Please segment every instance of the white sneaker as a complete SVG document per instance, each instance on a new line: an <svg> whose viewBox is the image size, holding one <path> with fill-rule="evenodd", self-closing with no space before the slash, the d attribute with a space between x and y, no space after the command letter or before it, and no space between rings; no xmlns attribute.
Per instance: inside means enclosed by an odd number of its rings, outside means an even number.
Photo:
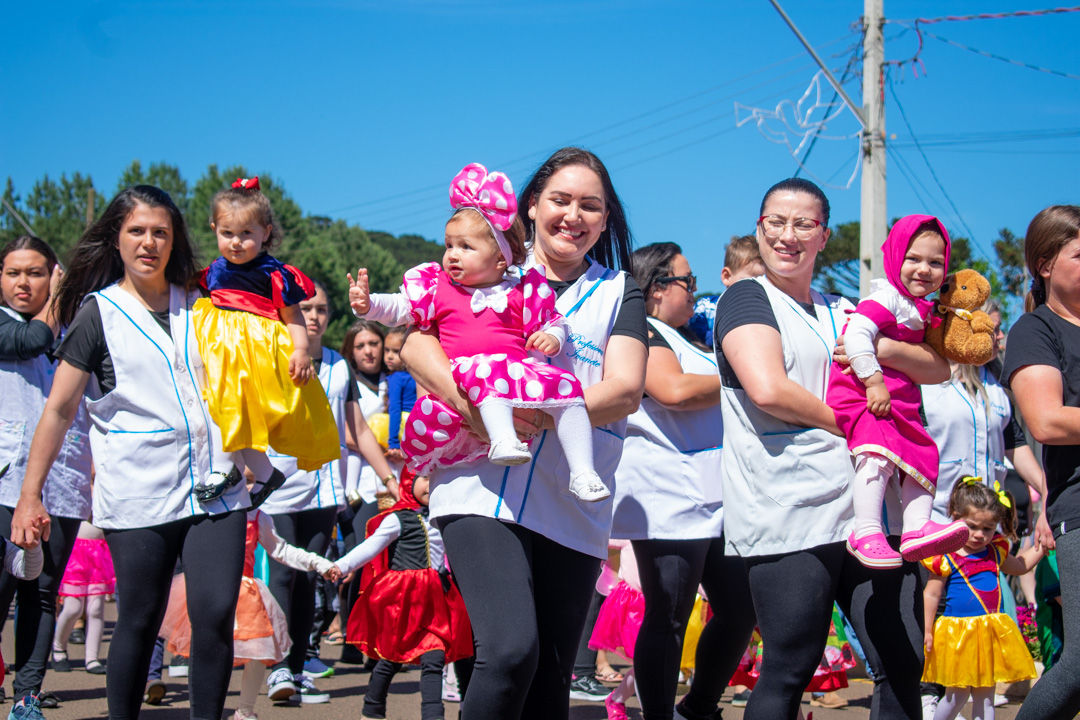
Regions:
<svg viewBox="0 0 1080 720"><path fill-rule="evenodd" d="M939 700L937 697L930 695L921 695L922 709L922 716L923 720L933 720Z"/></svg>
<svg viewBox="0 0 1080 720"><path fill-rule="evenodd" d="M583 472L572 476L569 487L570 492L579 499L585 502L597 502L610 496L610 491L597 474L592 472Z"/></svg>
<svg viewBox="0 0 1080 720"><path fill-rule="evenodd" d="M312 679L301 673L293 676L293 682L299 688L291 698L292 701L298 701L304 704L316 704L327 703L331 700L329 693L319 691L315 685Z"/></svg>
<svg viewBox="0 0 1080 720"><path fill-rule="evenodd" d="M441 696L443 701L461 703L461 696L458 688L456 676L452 663L448 663L443 667L442 688Z"/></svg>
<svg viewBox="0 0 1080 720"><path fill-rule="evenodd" d="M1009 704L1010 701L1009 698L1004 695L995 693L994 699L993 703L995 707L1000 707Z"/></svg>
<svg viewBox="0 0 1080 720"><path fill-rule="evenodd" d="M494 465L513 466L527 463L532 460L532 455L527 445L515 439L505 439L492 444L489 449L488 458Z"/></svg>
<svg viewBox="0 0 1080 720"><path fill-rule="evenodd" d="M283 701L287 700L292 696L297 693L297 688L293 681L293 676L287 668L279 668L271 673L267 679L268 693L269 699L273 701Z"/></svg>

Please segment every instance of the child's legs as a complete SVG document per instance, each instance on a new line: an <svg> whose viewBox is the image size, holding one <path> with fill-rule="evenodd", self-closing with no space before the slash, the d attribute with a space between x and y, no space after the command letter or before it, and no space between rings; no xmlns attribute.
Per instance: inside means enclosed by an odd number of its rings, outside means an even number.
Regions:
<svg viewBox="0 0 1080 720"><path fill-rule="evenodd" d="M81 598L65 595L62 609L57 621L53 644L53 653L66 653L68 645L68 639L76 622L83 612L83 603Z"/></svg>
<svg viewBox="0 0 1080 720"><path fill-rule="evenodd" d="M592 427L584 402L547 410L553 415L557 434L569 467L571 477L583 473L595 473L593 460L592 435Z"/></svg>
<svg viewBox="0 0 1080 720"><path fill-rule="evenodd" d="M363 715L372 718L386 718L386 704L389 686L394 676L403 667L398 663L394 663L384 659L380 659L372 670L367 691L364 698Z"/></svg>
<svg viewBox="0 0 1080 720"><path fill-rule="evenodd" d="M934 496L916 481L909 477L904 479L901 491L903 510L903 532L909 532L919 530L930 520Z"/></svg>
<svg viewBox="0 0 1080 720"><path fill-rule="evenodd" d="M853 505L855 517L854 537L859 538L872 533L883 532L882 519L882 509L885 491L893 470L893 464L883 456L872 453L861 453L856 456L856 473L853 491Z"/></svg>
<svg viewBox="0 0 1080 720"><path fill-rule="evenodd" d="M421 720L441 720L444 716L444 709L442 701L442 669L445 663L445 656L442 650L434 650L426 653L420 657L421 671L420 687L421 699Z"/></svg>
<svg viewBox="0 0 1080 720"><path fill-rule="evenodd" d="M994 701L995 691L994 687L971 688L972 702L972 720L994 720L995 714Z"/></svg>
<svg viewBox="0 0 1080 720"><path fill-rule="evenodd" d="M634 669L632 667L624 673L623 679L615 689L611 692L611 697L614 702L624 703L635 694Z"/></svg>
<svg viewBox="0 0 1080 720"><path fill-rule="evenodd" d="M503 441L516 441L517 437L513 423L513 409L510 405L493 401L489 401L478 407L491 444Z"/></svg>
<svg viewBox="0 0 1080 720"><path fill-rule="evenodd" d="M85 660L87 664L99 660L99 656L104 627L104 595L93 595L86 598L86 621Z"/></svg>
<svg viewBox="0 0 1080 720"><path fill-rule="evenodd" d="M242 673L238 706L241 713L251 715L253 711L264 676L265 666L260 661L249 661L244 667Z"/></svg>
<svg viewBox="0 0 1080 720"><path fill-rule="evenodd" d="M962 709L967 700L970 688L947 687L944 695L938 703L934 716L934 720L954 720Z"/></svg>

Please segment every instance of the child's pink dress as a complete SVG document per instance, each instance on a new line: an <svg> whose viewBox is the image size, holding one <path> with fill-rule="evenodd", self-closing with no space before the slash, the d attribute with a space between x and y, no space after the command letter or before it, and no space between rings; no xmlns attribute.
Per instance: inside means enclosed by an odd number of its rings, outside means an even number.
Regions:
<svg viewBox="0 0 1080 720"><path fill-rule="evenodd" d="M611 540L610 547L621 545L619 575L620 581L607 596L600 608L589 642L590 648L617 653L632 661L634 657L634 648L645 614L645 601L641 591L635 554L629 541Z"/></svg>
<svg viewBox="0 0 1080 720"><path fill-rule="evenodd" d="M555 308L555 293L547 283L541 268L532 268L491 288L471 288L455 283L436 262L409 269L404 276L404 294L410 306L412 323L422 330L437 329L441 346L450 359L454 380L477 407L489 401L524 408L549 408L584 402L581 384L574 375L534 357L525 349L528 336L540 330L565 338L564 320ZM402 448L410 457L410 465L419 474L484 457L488 447L463 430L461 417L436 395L419 399L410 415Z"/></svg>

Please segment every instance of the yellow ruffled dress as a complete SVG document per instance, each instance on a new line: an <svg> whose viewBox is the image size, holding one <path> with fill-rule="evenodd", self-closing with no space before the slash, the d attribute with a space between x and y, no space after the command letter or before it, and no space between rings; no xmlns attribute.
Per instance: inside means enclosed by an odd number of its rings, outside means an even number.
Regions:
<svg viewBox="0 0 1080 720"><path fill-rule="evenodd" d="M985 555L961 555L954 553L944 556L937 556L923 561L931 572L946 579L946 607L944 615L935 621L933 631L933 645L925 660L923 681L937 683L949 687L992 687L998 682L1010 683L1037 677L1034 662L1017 624L1006 614L1001 612L1001 592L998 579L999 566L1009 551L1008 541L998 534L992 541ZM975 577L989 572L994 581L994 589L978 589L976 585L989 584L986 579Z"/></svg>
<svg viewBox="0 0 1080 720"><path fill-rule="evenodd" d="M192 308L192 320L207 376L206 400L212 417L221 430L224 451L229 452L250 448L264 451L270 446L278 453L296 458L300 469L314 471L341 455L338 431L322 384L316 378L299 388L289 376L289 359L294 349L290 334L278 315L277 308L295 304L314 294L313 282L298 270L264 254L249 263L235 265L220 257L203 272L202 284L211 297L198 299Z"/></svg>

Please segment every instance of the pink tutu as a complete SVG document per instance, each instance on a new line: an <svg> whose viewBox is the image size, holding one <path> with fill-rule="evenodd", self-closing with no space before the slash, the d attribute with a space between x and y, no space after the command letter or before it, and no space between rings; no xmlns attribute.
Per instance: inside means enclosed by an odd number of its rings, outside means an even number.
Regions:
<svg viewBox="0 0 1080 720"><path fill-rule="evenodd" d="M75 542L59 588L59 595L79 597L110 594L115 592L115 574L110 551L104 539L77 538Z"/></svg>
<svg viewBox="0 0 1080 720"><path fill-rule="evenodd" d="M234 627L234 666L243 665L252 660L260 661L269 667L285 658L292 645L288 632L288 624L283 612L271 594L269 589L262 581L246 575L242 577ZM186 589L184 574L174 577L167 610L158 635L165 638L170 652L190 658L191 629L186 602Z"/></svg>
<svg viewBox="0 0 1080 720"><path fill-rule="evenodd" d="M643 594L623 581L618 584L606 598L601 606L589 643L590 648L612 652L616 652L632 661L634 656L634 648L643 619L645 610L645 604Z"/></svg>

